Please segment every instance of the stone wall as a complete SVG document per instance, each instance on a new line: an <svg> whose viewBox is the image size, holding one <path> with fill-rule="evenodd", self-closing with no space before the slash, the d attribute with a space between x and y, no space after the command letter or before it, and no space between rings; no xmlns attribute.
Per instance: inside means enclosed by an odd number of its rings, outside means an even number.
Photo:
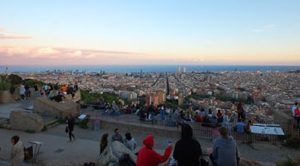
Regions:
<svg viewBox="0 0 300 166"><path fill-rule="evenodd" d="M20 111L12 111L10 114L10 121L9 119L11 129L20 130L25 131L38 132L42 130L44 126L44 121L41 116L37 115L38 114L28 112Z"/></svg>
<svg viewBox="0 0 300 166"><path fill-rule="evenodd" d="M33 99L33 104L34 112L40 114L40 115L56 117L57 118L65 118L70 115L75 116L79 115L80 109L80 105L75 103L71 101L62 102L58 102L52 101L47 98L43 97L39 97L34 100Z"/></svg>

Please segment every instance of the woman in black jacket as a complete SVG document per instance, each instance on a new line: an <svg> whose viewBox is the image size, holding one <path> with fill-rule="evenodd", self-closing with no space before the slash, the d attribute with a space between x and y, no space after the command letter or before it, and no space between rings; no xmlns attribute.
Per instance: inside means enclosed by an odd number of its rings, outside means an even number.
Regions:
<svg viewBox="0 0 300 166"><path fill-rule="evenodd" d="M201 146L197 140L193 138L193 131L190 125L186 124L182 124L181 126L182 130L181 134L181 138L180 140L176 142L175 148L173 154L174 159L177 160L177 166L199 166L200 164L199 159L202 154Z"/></svg>

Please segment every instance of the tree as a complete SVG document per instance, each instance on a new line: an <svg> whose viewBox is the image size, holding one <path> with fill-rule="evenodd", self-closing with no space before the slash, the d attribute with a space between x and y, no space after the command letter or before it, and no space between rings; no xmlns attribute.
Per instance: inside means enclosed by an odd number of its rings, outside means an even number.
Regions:
<svg viewBox="0 0 300 166"><path fill-rule="evenodd" d="M10 81L11 85L16 86L14 85L18 85L22 83L22 78L19 76L14 74L10 74L7 79L9 83Z"/></svg>

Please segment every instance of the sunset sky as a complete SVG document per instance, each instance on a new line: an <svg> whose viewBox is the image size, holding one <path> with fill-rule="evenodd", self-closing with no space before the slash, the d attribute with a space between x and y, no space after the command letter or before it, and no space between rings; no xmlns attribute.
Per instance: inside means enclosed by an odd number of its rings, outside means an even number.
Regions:
<svg viewBox="0 0 300 166"><path fill-rule="evenodd" d="M219 65L300 65L300 0L208 0L204 1L198 0L105 0L9 0L0 2L0 3L0 65L42 65L85 64L117 65L166 64Z"/></svg>

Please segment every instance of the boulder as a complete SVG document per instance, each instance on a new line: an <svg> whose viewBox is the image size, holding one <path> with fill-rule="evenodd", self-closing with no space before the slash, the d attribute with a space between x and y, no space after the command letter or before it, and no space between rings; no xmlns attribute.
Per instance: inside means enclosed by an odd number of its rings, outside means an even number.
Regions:
<svg viewBox="0 0 300 166"><path fill-rule="evenodd" d="M38 115L34 113L22 111L12 111L10 114L10 125L11 129L26 131L38 132L42 130L44 126L44 121L41 116Z"/></svg>
<svg viewBox="0 0 300 166"><path fill-rule="evenodd" d="M12 96L8 90L4 90L6 91L0 91L0 104L2 104L14 102L14 98L13 100Z"/></svg>
<svg viewBox="0 0 300 166"><path fill-rule="evenodd" d="M59 118L65 118L70 115L74 116L72 117L79 115L80 109L80 105L71 101L60 102L52 101L47 98L43 97L39 97L33 100L33 104L34 112L42 115L54 117Z"/></svg>

